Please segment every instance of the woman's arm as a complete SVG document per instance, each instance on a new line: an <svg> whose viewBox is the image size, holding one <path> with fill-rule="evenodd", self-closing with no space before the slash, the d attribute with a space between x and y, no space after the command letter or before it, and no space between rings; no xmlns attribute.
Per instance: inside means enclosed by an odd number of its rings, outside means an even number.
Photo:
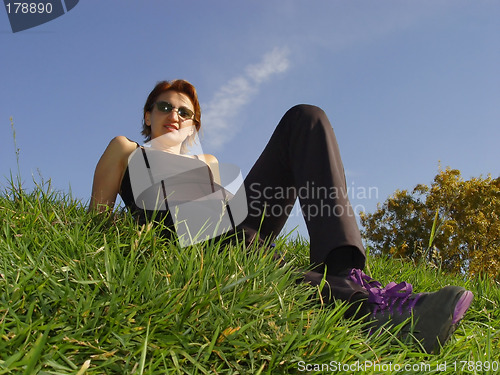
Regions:
<svg viewBox="0 0 500 375"><path fill-rule="evenodd" d="M112 139L100 159L95 170L90 204L88 209L103 212L114 207L115 202L120 189L121 180L125 171L127 164L129 155L136 149L136 144L123 136L119 136Z"/></svg>
<svg viewBox="0 0 500 375"><path fill-rule="evenodd" d="M216 157L210 154L201 154L203 155L199 155L200 160L204 161L209 167L212 173L214 180L215 184L221 185L221 181L218 161Z"/></svg>

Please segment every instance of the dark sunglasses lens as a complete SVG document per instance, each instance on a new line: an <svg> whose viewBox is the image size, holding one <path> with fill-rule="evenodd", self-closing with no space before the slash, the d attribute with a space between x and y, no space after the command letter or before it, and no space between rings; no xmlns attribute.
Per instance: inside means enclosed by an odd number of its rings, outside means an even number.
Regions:
<svg viewBox="0 0 500 375"><path fill-rule="evenodd" d="M158 102L157 105L158 110L164 112L168 113L172 111L173 110L173 106L170 103L161 101L162 102Z"/></svg>
<svg viewBox="0 0 500 375"><path fill-rule="evenodd" d="M179 116L185 119L190 119L192 118L194 114L190 109L183 107L182 107L178 109L178 112Z"/></svg>

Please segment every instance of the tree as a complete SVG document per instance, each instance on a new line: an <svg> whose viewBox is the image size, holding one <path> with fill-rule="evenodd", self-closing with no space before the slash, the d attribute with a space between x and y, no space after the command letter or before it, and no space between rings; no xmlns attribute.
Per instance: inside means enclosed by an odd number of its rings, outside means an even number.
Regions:
<svg viewBox="0 0 500 375"><path fill-rule="evenodd" d="M362 233L373 251L391 256L414 259L422 257L448 271L465 272L471 275L486 274L496 278L500 277L500 178L494 179L490 176L486 178L479 177L464 181L459 170L447 168L438 172L430 186L419 184L411 192L398 190L371 214L361 213Z"/></svg>

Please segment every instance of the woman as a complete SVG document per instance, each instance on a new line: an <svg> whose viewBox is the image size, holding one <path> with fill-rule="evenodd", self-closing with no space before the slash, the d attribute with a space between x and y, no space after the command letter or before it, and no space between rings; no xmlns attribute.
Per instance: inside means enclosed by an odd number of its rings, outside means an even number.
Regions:
<svg viewBox="0 0 500 375"><path fill-rule="evenodd" d="M284 115L259 158L250 171L236 197L245 193L248 212L244 221L235 228L236 233L249 242L263 238L271 240L280 233L297 198L300 202L310 237L310 259L313 270L305 274L304 281L319 286L324 276L327 280L322 291L323 300L330 301L337 299L353 303L348 314L368 315L376 328L389 320L397 325L413 315L417 322L414 335L423 342L424 348L430 352L446 341L470 305L473 297L471 292L459 287L446 287L435 293L413 293L411 285L406 283L382 285L362 273L365 263L365 253L353 211L348 199L343 166L335 135L327 117L320 108L308 105L299 105L292 108ZM201 112L195 88L186 81L159 82L149 95L144 108L142 134L164 152L183 158L194 158L183 154L183 150L201 126ZM130 177L127 169L129 156L138 148L138 144L120 136L113 139L98 163L95 174L90 208L100 210L112 208L119 193L129 209L139 215L139 211L130 192ZM213 180L218 181L217 159L210 155L198 155L197 158L208 166ZM138 220L148 220L143 216Z"/></svg>
<svg viewBox="0 0 500 375"><path fill-rule="evenodd" d="M180 155L192 140L195 132L198 132L201 126L201 112L195 88L186 81L178 80L173 82L160 82L150 94L145 104L142 133L147 141L161 140L154 146L170 154ZM132 153L139 147L139 143L134 142L123 136L118 136L112 139L99 161L95 171L90 206L91 210L104 211L113 208L118 194L122 194L125 203L129 208L133 203L133 199L130 195L130 184L129 177L125 175L127 171L128 160ZM211 155L198 155L199 159L208 164L218 180L217 165L217 160Z"/></svg>

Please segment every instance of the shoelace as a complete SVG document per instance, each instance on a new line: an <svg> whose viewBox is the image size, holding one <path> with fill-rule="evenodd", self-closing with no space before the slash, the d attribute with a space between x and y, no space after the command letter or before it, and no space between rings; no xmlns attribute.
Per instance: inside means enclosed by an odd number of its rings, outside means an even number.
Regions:
<svg viewBox="0 0 500 375"><path fill-rule="evenodd" d="M369 295L368 302L376 305L373 311L373 316L379 311L388 309L392 310L397 303L398 313L403 314L403 305L409 300L413 293L413 288L411 284L404 282L397 284L394 282L389 283L384 287L377 281L371 278L358 269L352 269L348 278L352 281L365 288ZM415 306L421 294L416 294L414 298L409 301L408 306L409 312L411 312Z"/></svg>

